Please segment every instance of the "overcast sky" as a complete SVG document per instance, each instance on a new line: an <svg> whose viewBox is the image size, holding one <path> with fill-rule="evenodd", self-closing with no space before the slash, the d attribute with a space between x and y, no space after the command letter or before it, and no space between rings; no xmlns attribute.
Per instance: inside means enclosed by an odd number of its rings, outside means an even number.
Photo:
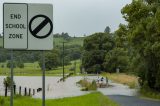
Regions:
<svg viewBox="0 0 160 106"><path fill-rule="evenodd" d="M10 2L29 3L49 3L53 4L53 8L54 31L52 32L57 33L67 32L72 36L83 36L84 34L88 35L92 34L96 32L103 32L106 26L110 26L112 32L115 31L120 23L125 23L124 19L122 17L121 12L121 8L132 1L133 0L0 0L0 9L1 7L0 16L0 34L2 31L2 12L3 8L2 7L4 2Z"/></svg>

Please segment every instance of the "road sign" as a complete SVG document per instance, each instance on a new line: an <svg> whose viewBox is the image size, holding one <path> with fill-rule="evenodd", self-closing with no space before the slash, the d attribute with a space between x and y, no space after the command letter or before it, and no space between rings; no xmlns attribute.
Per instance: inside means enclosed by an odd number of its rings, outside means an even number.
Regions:
<svg viewBox="0 0 160 106"><path fill-rule="evenodd" d="M52 24L53 18L53 6L50 4L36 4L32 3L28 4L22 3L4 3L3 9L4 11L4 21L3 25L4 33L4 48L11 49L17 49L36 50L49 50L53 49L53 36L52 32L53 28L53 22Z"/></svg>
<svg viewBox="0 0 160 106"><path fill-rule="evenodd" d="M52 22L53 20L52 16L53 18L53 6L49 4L31 4L29 5L28 6L28 12L29 10L28 18L29 22L28 43L28 50L48 50L53 49L53 36L52 32L53 28Z"/></svg>
<svg viewBox="0 0 160 106"><path fill-rule="evenodd" d="M5 3L3 6L3 24L4 40L4 48L11 49L27 49L27 37L28 33L27 24L28 24L27 19L28 18L27 15L27 4L23 3L24 4L15 4Z"/></svg>
<svg viewBox="0 0 160 106"><path fill-rule="evenodd" d="M29 29L31 34L35 37L39 39L43 39L48 37L51 33L53 28L52 22L47 16L43 15L37 15L31 19L29 25ZM43 26L44 28L49 22L50 28L49 32L45 35L40 36L36 34L41 30L42 30ZM31 29L33 21L37 19L38 18L40 18L41 17L45 19L39 24L41 25L39 25L33 30L32 31L32 27Z"/></svg>

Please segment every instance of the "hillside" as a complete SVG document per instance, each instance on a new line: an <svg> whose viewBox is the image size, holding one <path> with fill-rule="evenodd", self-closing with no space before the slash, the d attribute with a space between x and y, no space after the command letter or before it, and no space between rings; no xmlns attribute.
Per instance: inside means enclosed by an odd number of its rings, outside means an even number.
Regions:
<svg viewBox="0 0 160 106"><path fill-rule="evenodd" d="M74 37L76 38L72 37L70 39L66 41L66 39L65 42L66 42L65 45L78 45L83 46L83 43L84 37ZM61 38L54 38L54 46L61 45L62 45L63 39L64 38L59 37ZM3 38L0 38L0 47L3 47Z"/></svg>
<svg viewBox="0 0 160 106"><path fill-rule="evenodd" d="M58 45L62 45L63 40L65 43L65 45L78 45L83 46L83 43L84 37L74 37L76 38L72 37L67 40L65 40L61 37L57 38L54 38L54 45L57 46Z"/></svg>

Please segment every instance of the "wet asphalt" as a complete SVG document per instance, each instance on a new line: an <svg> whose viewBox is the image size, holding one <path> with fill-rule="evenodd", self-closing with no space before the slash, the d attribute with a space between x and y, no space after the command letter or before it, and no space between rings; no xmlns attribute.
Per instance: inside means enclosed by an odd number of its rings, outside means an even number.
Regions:
<svg viewBox="0 0 160 106"><path fill-rule="evenodd" d="M134 96L129 96L115 95L107 95L109 98L113 100L119 104L121 105L119 106L160 106L160 101L152 100L144 99Z"/></svg>

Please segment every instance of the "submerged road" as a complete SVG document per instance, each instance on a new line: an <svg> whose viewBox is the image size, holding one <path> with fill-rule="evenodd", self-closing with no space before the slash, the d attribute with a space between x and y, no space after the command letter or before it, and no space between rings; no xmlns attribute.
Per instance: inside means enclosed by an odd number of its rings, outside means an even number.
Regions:
<svg viewBox="0 0 160 106"><path fill-rule="evenodd" d="M160 101L156 101L152 100L142 99L135 96L129 96L115 95L107 95L109 98L113 100L119 104L121 105L119 106L160 106Z"/></svg>
<svg viewBox="0 0 160 106"><path fill-rule="evenodd" d="M108 96L108 94L110 98L122 106L160 106L160 101L155 101L138 98L136 95L137 95L137 90L135 89L130 89L128 86L120 84L115 83L111 81L109 81L109 84L113 86L112 87L104 88L98 88L98 91ZM80 90L81 88L75 83L84 78L83 76L79 76L71 77L67 78L65 82L56 82L62 77L51 77L47 76L46 79L46 99L50 99L59 98L69 97L78 96L90 93L91 92L85 92ZM15 83L16 81L17 89L20 85L22 87L22 91L24 91L24 89L25 87L33 89L41 88L42 85L41 78L40 76L15 76L14 79ZM0 95L4 95L4 92L3 79L6 77L4 76L0 76ZM97 79L97 76L85 76L87 79L92 81ZM39 92L32 96L34 98L41 98L42 96L42 92ZM24 92L22 92L23 95ZM18 89L17 90L18 92Z"/></svg>

